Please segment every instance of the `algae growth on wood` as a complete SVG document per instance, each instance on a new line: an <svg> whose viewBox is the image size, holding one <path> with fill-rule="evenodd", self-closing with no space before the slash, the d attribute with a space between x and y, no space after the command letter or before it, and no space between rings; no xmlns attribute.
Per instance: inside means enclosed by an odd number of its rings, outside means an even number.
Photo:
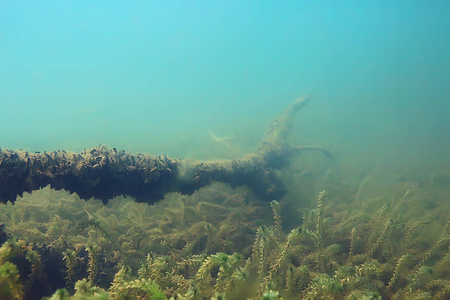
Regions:
<svg viewBox="0 0 450 300"><path fill-rule="evenodd" d="M278 175L278 170L285 166L287 160L291 155L303 150L319 150L331 157L326 149L313 146L292 146L287 143L286 139L291 127L292 118L307 101L309 97L301 97L271 122L264 139L256 152L234 159L201 162L196 160L171 158L164 156L155 156L144 154L131 154L124 151L100 146L90 150L85 150L81 153L74 153L62 150L51 152L37 153L0 149L0 202L14 201L17 196L49 185L56 190L63 189L77 193L81 198L88 199L92 197L106 201L118 195L129 195L141 202L153 203L163 198L164 194L174 191L189 194L215 181L228 183L234 186L247 185L260 197L268 201L281 198L286 192L286 188Z"/></svg>

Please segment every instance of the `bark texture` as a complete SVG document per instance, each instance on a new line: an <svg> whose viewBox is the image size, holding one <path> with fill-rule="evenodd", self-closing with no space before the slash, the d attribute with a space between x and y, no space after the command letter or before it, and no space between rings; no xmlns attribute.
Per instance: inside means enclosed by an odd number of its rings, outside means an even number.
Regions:
<svg viewBox="0 0 450 300"><path fill-rule="evenodd" d="M130 195L140 202L154 203L163 197L165 193L173 191L189 194L214 181L229 183L233 186L247 185L261 198L267 200L279 199L286 193L286 188L277 175L278 170L286 165L288 157L300 151L313 149L323 151L326 155L330 155L328 151L320 147L308 146L290 146L286 141L294 114L307 102L307 96L294 101L287 109L271 122L265 137L257 151L237 159L204 162L141 154L134 155L121 150L101 146L79 153L67 152L63 150L40 153L0 149L0 202L15 201L17 196L49 185L56 190L63 189L76 193L82 198L87 199L93 197L100 199L105 202L117 195Z"/></svg>

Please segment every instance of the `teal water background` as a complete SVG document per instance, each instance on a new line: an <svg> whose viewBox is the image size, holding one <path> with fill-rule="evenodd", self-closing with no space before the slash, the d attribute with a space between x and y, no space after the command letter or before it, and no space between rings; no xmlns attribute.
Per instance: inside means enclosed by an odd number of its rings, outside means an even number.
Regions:
<svg viewBox="0 0 450 300"><path fill-rule="evenodd" d="M0 147L36 151L63 149L77 151L102 144L130 151L206 159L229 156L225 148L210 137L209 130L218 136L233 136L233 145L243 153L256 148L270 120L300 95L309 93L311 101L296 118L291 143L316 144L329 148L340 160L351 159L389 163L401 161L411 164L449 161L450 145L450 1L9 1L1 0L0 5Z"/></svg>

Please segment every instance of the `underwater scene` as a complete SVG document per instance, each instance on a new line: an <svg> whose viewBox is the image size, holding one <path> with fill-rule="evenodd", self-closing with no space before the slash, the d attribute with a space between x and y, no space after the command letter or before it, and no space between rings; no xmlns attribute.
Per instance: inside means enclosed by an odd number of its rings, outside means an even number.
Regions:
<svg viewBox="0 0 450 300"><path fill-rule="evenodd" d="M450 1L103 1L0 1L0 300L171 299L175 300L416 299L450 299L450 17Z"/></svg>

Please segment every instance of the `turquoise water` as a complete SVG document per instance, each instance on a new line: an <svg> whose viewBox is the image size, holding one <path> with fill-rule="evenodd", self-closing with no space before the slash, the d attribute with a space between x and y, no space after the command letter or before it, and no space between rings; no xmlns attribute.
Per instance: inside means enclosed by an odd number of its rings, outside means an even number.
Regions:
<svg viewBox="0 0 450 300"><path fill-rule="evenodd" d="M62 149L77 151L103 144L131 151L206 159L230 155L227 150L211 138L209 131L218 136L233 136L233 145L240 153L254 150L273 116L302 94L310 94L313 99L297 118L291 142L302 144L318 144L328 148L343 160L347 157L394 162L401 160L411 163L448 160L450 145L448 116L450 111L450 2L446 1L228 1L49 1L42 2L0 1L0 109L2 116L0 135L0 147L36 151Z"/></svg>
<svg viewBox="0 0 450 300"><path fill-rule="evenodd" d="M190 195L168 192L160 202L136 203L133 198L117 196L106 204L99 199L81 200L76 193L48 187L18 196L15 203L0 203L0 299L40 299L45 296L97 292L112 299L132 299L138 296L164 299L281 299L402 299L446 299L450 290L450 200L450 1L46 1L0 0L0 147L42 152L56 150L80 151L100 144L128 151L203 160L238 158L213 167L233 166L234 176L224 174L225 180L242 186L213 182ZM209 165L181 164L166 169L158 165L137 175L122 165L109 177L110 167L86 154L91 168L77 162L52 169L49 162L66 165L65 158L56 161L43 155L27 164L7 164L18 156L3 151L0 163L1 195L16 195L15 185L28 189L53 182L53 188L60 186L83 192L92 187L95 196L101 187L112 188L122 177L124 192L136 185L129 178L146 179L145 188L192 190L207 182ZM269 166L285 162L268 151L271 164L264 164L253 156L256 170L239 162L244 153L256 151L272 119L303 94L309 94L312 100L296 115L288 142L297 145L318 145L331 151L334 160L317 150L290 156L283 169L275 170ZM248 173L282 180L287 193L278 201L262 201L255 195L257 179ZM266 190L278 192L276 184Z"/></svg>

